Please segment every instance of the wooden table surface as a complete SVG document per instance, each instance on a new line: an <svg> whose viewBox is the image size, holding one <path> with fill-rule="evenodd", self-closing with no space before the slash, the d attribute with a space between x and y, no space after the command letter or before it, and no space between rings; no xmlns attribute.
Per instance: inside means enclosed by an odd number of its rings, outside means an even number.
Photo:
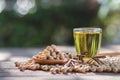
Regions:
<svg viewBox="0 0 120 80"><path fill-rule="evenodd" d="M0 80L120 80L120 73L91 73L93 72L85 73L76 73L60 74L56 74L54 75L49 72L39 71L31 71L27 70L23 72L20 71L15 67L14 62L17 61L24 61L30 58L34 55L38 53L40 51L44 49L45 48L4 48L0 49ZM112 46L108 46L101 48L100 53L101 54L105 53L109 54L110 53L114 53L114 52L120 55L120 45L110 45ZM67 51L70 52L74 54L75 52L75 48L71 46L72 47L68 46L58 46L58 50L59 49L63 51Z"/></svg>

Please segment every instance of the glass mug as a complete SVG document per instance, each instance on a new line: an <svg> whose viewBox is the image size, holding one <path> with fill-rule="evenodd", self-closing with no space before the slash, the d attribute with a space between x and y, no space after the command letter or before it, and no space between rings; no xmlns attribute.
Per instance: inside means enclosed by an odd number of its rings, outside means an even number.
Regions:
<svg viewBox="0 0 120 80"><path fill-rule="evenodd" d="M101 28L75 28L73 29L74 39L75 45L77 54L79 55L82 54L86 56L87 57L95 57L93 56L97 55L98 52L101 44L102 30Z"/></svg>

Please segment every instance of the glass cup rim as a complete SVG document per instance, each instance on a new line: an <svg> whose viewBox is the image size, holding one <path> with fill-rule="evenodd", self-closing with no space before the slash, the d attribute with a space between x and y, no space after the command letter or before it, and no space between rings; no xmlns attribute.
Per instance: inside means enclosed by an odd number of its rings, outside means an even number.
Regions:
<svg viewBox="0 0 120 80"><path fill-rule="evenodd" d="M100 28L89 27L86 27L82 28L74 28L73 31L76 32L102 32L102 29Z"/></svg>

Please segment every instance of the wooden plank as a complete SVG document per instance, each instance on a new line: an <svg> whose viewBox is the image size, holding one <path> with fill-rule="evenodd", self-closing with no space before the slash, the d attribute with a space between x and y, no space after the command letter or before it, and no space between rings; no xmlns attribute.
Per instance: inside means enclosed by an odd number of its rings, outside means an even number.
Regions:
<svg viewBox="0 0 120 80"><path fill-rule="evenodd" d="M53 77L52 76L54 75L49 72L41 71L33 71L27 70L23 72L22 72L17 69L11 69L7 70L9 69L3 69L5 70L0 70L0 77L22 77L29 76L27 77L32 76L37 76L35 77L44 76L42 77L47 76ZM100 75L113 76L119 76L120 74L120 73L94 73L91 72L87 73L70 73L64 75L70 76L93 76ZM55 75L62 76L65 74L57 74Z"/></svg>
<svg viewBox="0 0 120 80"><path fill-rule="evenodd" d="M29 71L25 72L19 72L21 71L17 72L18 71L11 72L7 71L9 72L0 72L0 77L27 77L34 76L35 77L44 76L42 77L47 76L51 76L51 74L47 72L46 73L39 71L40 72L36 72L32 71L34 72Z"/></svg>
<svg viewBox="0 0 120 80"><path fill-rule="evenodd" d="M69 73L66 75L62 74L58 74L54 75L49 72L39 71L33 71L27 70L23 72L20 71L15 67L14 62L0 62L0 80L9 80L7 79L12 80L16 80L21 78L22 80L26 79L28 80L32 80L37 78L38 79L47 79L58 80L59 77L59 80L74 80L79 79L77 80L81 79L84 80L84 79L86 80L88 79L91 80L89 79L94 80L100 80L100 78L103 79L103 75L105 80L110 80L111 78L115 78L112 80L120 80L120 73ZM50 77L45 77L48 76ZM96 79L97 78L99 79Z"/></svg>
<svg viewBox="0 0 120 80"><path fill-rule="evenodd" d="M15 69L16 69L14 62L7 61L9 62L0 62L0 70L1 68L5 68L12 69L10 68Z"/></svg>
<svg viewBox="0 0 120 80"><path fill-rule="evenodd" d="M80 80L78 79L83 80L102 80L104 77L104 80L112 80L110 79L116 80L120 80L120 73L91 73L93 72L89 73L74 73L62 74L58 74L54 75L49 72L39 71L31 71L27 70L23 72L20 71L15 67L14 62L0 62L0 80L21 80L19 79L24 80L44 80L42 79L46 80L44 79L49 80L59 80L57 79L62 80Z"/></svg>
<svg viewBox="0 0 120 80"><path fill-rule="evenodd" d="M13 62L7 61L9 62L0 62L0 68L16 68L14 62ZM102 54L104 53L100 54L98 55L105 55L109 56L107 55L112 56L119 56L120 58L120 52L108 52L110 53L106 53Z"/></svg>
<svg viewBox="0 0 120 80"><path fill-rule="evenodd" d="M120 80L120 76L116 77L112 76L60 76L60 77L57 75L53 76L55 77L44 76L46 77L39 76L41 77L0 77L0 80Z"/></svg>

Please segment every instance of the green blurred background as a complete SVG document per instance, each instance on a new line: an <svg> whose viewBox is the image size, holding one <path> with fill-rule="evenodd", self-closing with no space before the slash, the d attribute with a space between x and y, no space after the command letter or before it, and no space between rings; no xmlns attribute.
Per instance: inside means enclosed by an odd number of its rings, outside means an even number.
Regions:
<svg viewBox="0 0 120 80"><path fill-rule="evenodd" d="M0 0L0 47L37 47L51 44L64 45L74 45L73 38L73 28L80 27L88 27L86 26L93 27L99 27L103 29L103 32L102 45L115 44L120 44L120 0Z"/></svg>

